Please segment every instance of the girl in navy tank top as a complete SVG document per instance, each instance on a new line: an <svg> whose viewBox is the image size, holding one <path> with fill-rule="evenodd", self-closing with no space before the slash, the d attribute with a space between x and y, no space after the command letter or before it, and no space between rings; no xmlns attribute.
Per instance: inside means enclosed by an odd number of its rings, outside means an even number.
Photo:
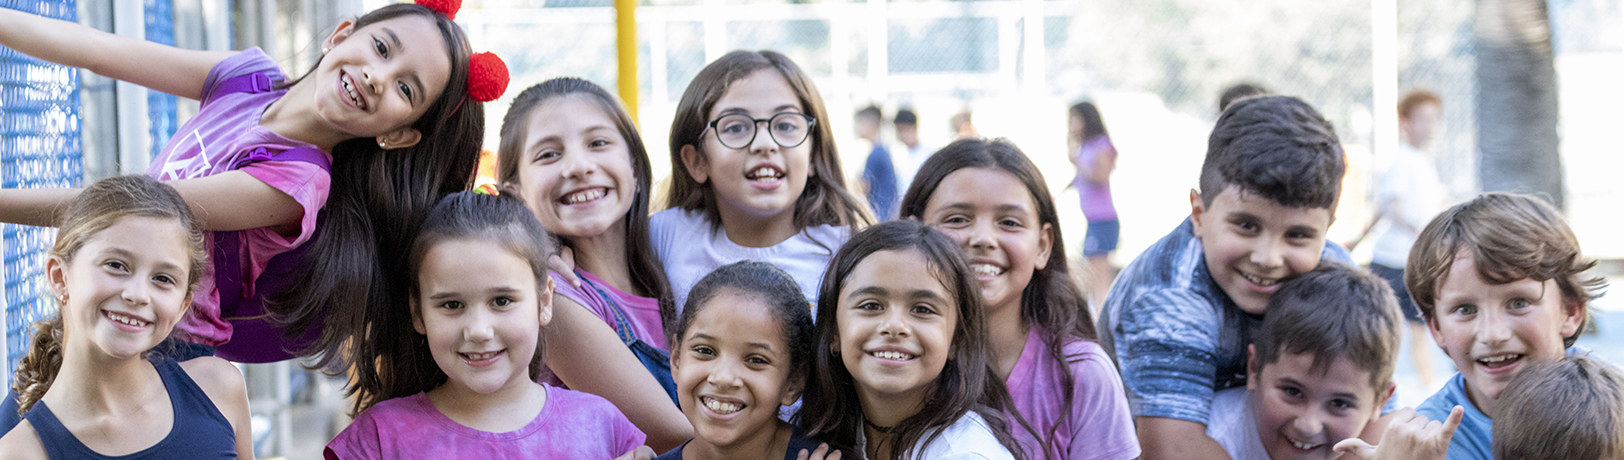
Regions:
<svg viewBox="0 0 1624 460"><path fill-rule="evenodd" d="M63 212L59 235L46 260L46 282L59 302L58 314L34 324L34 343L17 370L12 388L15 396L3 404L0 451L24 458L117 458L121 459L192 458L252 458L246 393L242 376L232 363L208 356L180 363L162 358L148 359L150 350L165 340L186 311L201 274L205 253L202 229L179 194L168 186L143 176L123 176L100 181L80 193Z"/></svg>

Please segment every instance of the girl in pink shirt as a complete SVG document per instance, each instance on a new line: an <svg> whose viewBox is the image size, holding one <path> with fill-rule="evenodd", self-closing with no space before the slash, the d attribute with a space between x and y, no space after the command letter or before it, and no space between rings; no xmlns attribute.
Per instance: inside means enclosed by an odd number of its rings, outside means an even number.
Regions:
<svg viewBox="0 0 1624 460"><path fill-rule="evenodd" d="M351 425L327 445L326 459L534 458L539 459L609 459L629 452L643 444L645 437L611 403L596 396L536 383L542 368L542 329L551 321L553 288L544 262L551 252L550 237L523 205L509 198L461 192L443 199L430 213L409 253L409 304L382 313L410 322L414 335L378 345L389 354L357 356L357 363L375 363L384 384L355 387L358 404L365 408Z"/></svg>
<svg viewBox="0 0 1624 460"><path fill-rule="evenodd" d="M424 1L434 7L396 3L339 23L321 45L321 58L305 76L289 80L269 57L255 48L237 53L187 50L102 32L79 25L0 8L0 45L52 62L85 68L106 76L201 102L199 113L182 126L149 166L147 175L175 187L204 222L211 254L189 314L176 327L175 338L190 344L178 357L214 354L236 361L266 362L319 352L324 366L341 373L347 370L351 347L365 347L390 327L367 327L365 312L401 301L389 296L404 260L411 229L440 196L470 186L483 137L482 102L496 98L506 85L506 68L491 54L474 55L447 2ZM0 190L0 221L39 226L56 225L59 211L80 189ZM358 376L369 379L371 371L363 365Z"/></svg>
<svg viewBox="0 0 1624 460"><path fill-rule="evenodd" d="M1089 459L1132 459L1141 454L1121 382L1113 363L1094 340L1096 334L1084 297L1069 273L1061 234L1054 202L1036 166L1015 145L1006 140L965 139L949 144L926 161L901 203L901 216L919 220L947 234L961 245L978 280L987 315L994 370L1004 379L1014 403L1011 427L1024 417L1033 430L1011 429L1029 456L1036 458ZM1023 189L1029 193L1012 194L1007 191Z"/></svg>

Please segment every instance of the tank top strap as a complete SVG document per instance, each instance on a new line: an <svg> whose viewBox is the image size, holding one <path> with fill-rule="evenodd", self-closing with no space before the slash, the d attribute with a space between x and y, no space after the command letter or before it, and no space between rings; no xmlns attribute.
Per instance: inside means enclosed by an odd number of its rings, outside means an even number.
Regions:
<svg viewBox="0 0 1624 460"><path fill-rule="evenodd" d="M83 444L67 429L47 406L44 401L36 401L34 405L24 414L24 418L35 431L45 449L48 458L55 459L78 458L103 458Z"/></svg>
<svg viewBox="0 0 1624 460"><path fill-rule="evenodd" d="M196 458L235 458L235 432L230 423L206 393L176 361L169 359L157 359L154 364L164 382L166 390L174 408L175 429L165 441L175 443L168 447L199 454Z"/></svg>

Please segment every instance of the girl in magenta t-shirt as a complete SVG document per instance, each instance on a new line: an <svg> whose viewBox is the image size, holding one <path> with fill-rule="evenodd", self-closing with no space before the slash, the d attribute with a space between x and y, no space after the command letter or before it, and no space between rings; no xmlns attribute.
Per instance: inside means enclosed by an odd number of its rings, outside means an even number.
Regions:
<svg viewBox="0 0 1624 460"><path fill-rule="evenodd" d="M649 437L649 445L659 451L669 450L692 436L692 429L662 386L671 382L669 367L649 369L635 353L655 354L658 364L670 365L665 324L676 314L665 273L649 239L649 197L652 186L650 160L637 130L619 100L597 85L578 78L555 78L526 89L515 97L503 121L497 164L497 181L525 202L538 221L572 251L579 285L571 285L564 274L555 273L555 318L548 331L553 338L547 358L548 383L608 398Z"/></svg>
<svg viewBox="0 0 1624 460"><path fill-rule="evenodd" d="M188 315L176 328L175 338L193 345L176 357L215 354L237 361L275 361L318 351L331 369L347 369L348 346L371 343L363 312L396 302L388 293L400 292L375 280L395 280L411 235L394 229L411 228L439 196L469 187L484 133L482 103L495 98L506 84L506 70L489 54L475 55L444 2L424 1L435 6L393 4L340 23L320 45L323 54L306 76L288 81L272 59L257 49L229 52L186 50L102 32L79 25L0 8L0 45L37 57L201 102L199 113L180 127L146 172L178 190L205 224L212 253ZM0 190L0 221L43 226L56 225L60 208L80 189ZM273 324L266 307L283 317Z"/></svg>
<svg viewBox="0 0 1624 460"><path fill-rule="evenodd" d="M329 443L324 456L329 459L533 458L538 459L611 459L642 446L646 437L609 402L596 396L536 383L542 371L542 330L551 320L553 287L544 262L551 253L550 237L523 205L509 198L461 192L443 199L429 214L409 252L409 302L382 314L409 321L416 334L377 346L387 354L357 356L357 363L375 363L383 384L356 387L357 404L364 409L350 426Z"/></svg>
<svg viewBox="0 0 1624 460"><path fill-rule="evenodd" d="M1063 244L1054 202L1036 166L1013 144L1005 140L970 139L953 142L927 160L901 204L901 216L919 220L945 233L961 244L978 279L987 314L994 368L1006 384L1018 413L1034 430L1012 429L1027 454L1033 458L1094 459L1132 459L1141 454L1121 382L1113 363L1094 340L1096 335L1083 295L1071 279ZM1008 190L1028 190L1026 194L1010 194ZM1012 417L1011 427L1019 426L1018 419Z"/></svg>

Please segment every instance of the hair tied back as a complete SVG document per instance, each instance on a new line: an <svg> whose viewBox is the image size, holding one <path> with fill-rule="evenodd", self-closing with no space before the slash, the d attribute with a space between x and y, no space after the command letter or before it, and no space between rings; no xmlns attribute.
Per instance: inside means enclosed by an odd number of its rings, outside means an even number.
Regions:
<svg viewBox="0 0 1624 460"><path fill-rule="evenodd" d="M469 59L468 78L466 92L468 97L478 102L490 102L500 97L504 92L510 80L509 71L504 61L492 52L481 52L471 55ZM415 3L454 20L462 5L462 0L415 0Z"/></svg>

